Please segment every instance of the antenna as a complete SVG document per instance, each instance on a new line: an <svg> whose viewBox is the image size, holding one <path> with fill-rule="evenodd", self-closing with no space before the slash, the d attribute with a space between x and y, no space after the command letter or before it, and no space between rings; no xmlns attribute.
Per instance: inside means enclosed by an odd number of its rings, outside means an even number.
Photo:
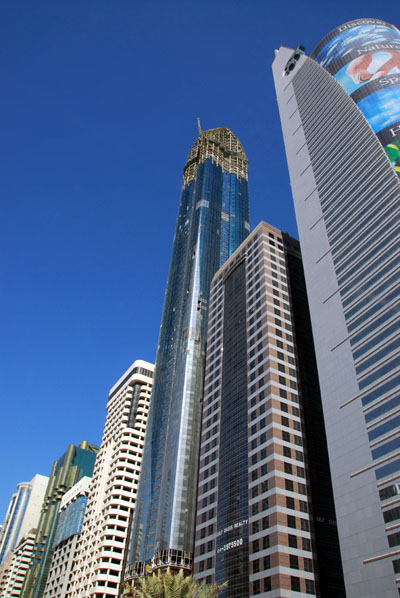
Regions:
<svg viewBox="0 0 400 598"><path fill-rule="evenodd" d="M200 120L200 117L197 117L197 122L199 133L200 136L202 132Z"/></svg>

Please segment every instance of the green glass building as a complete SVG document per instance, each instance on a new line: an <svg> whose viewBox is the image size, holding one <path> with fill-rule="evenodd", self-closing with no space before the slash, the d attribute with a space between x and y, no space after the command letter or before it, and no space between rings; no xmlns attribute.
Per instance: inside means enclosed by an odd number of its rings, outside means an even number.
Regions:
<svg viewBox="0 0 400 598"><path fill-rule="evenodd" d="M79 446L69 445L66 451L53 465L46 491L32 554L32 560L26 575L21 593L21 598L41 598L44 591L53 553L53 542L58 520L60 503L64 494L82 478L87 475L91 478L98 447L83 440Z"/></svg>

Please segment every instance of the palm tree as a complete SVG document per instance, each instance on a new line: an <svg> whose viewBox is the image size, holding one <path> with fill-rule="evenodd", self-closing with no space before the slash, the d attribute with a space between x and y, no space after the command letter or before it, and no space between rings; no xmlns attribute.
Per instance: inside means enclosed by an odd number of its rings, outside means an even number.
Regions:
<svg viewBox="0 0 400 598"><path fill-rule="evenodd" d="M165 573L160 571L155 574L144 577L139 579L135 588L125 588L124 596L130 596L133 598L217 598L219 591L225 586L212 585L198 582L190 576L185 576L181 569L178 574L172 573L169 569Z"/></svg>

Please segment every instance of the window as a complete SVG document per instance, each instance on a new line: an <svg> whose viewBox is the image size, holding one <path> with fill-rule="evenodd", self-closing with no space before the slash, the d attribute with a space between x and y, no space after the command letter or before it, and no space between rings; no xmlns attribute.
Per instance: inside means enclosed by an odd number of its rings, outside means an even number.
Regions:
<svg viewBox="0 0 400 598"><path fill-rule="evenodd" d="M395 520L400 518L400 506L395 508L387 511L383 513L383 515L385 523L387 523Z"/></svg>
<svg viewBox="0 0 400 598"><path fill-rule="evenodd" d="M260 589L260 580L257 580L253 582L253 594L259 594L261 590Z"/></svg>
<svg viewBox="0 0 400 598"><path fill-rule="evenodd" d="M289 555L290 561L290 568L297 569L299 569L299 564L298 557L295 555Z"/></svg>
<svg viewBox="0 0 400 598"><path fill-rule="evenodd" d="M297 450L295 452L296 456L296 460L300 461L304 461L304 457L302 452Z"/></svg>
<svg viewBox="0 0 400 598"><path fill-rule="evenodd" d="M296 548L298 547L297 540L297 536L290 534L288 536L288 543L289 547Z"/></svg>
<svg viewBox="0 0 400 598"><path fill-rule="evenodd" d="M285 480L285 489L289 491L294 491L294 485L292 480L286 479Z"/></svg>
<svg viewBox="0 0 400 598"><path fill-rule="evenodd" d="M301 529L304 531L309 531L309 521L305 519L300 519L301 525Z"/></svg>
<svg viewBox="0 0 400 598"><path fill-rule="evenodd" d="M303 558L304 566L304 570L310 572L314 571L313 570L313 566L312 559L310 559L305 557Z"/></svg>
<svg viewBox="0 0 400 598"><path fill-rule="evenodd" d="M397 574L399 574L400 572L400 559L396 559L398 560L394 560L393 563L394 572Z"/></svg>
<svg viewBox="0 0 400 598"><path fill-rule="evenodd" d="M263 561L263 570L267 570L267 569L271 568L270 555L266 555L268 556L264 556Z"/></svg>
<svg viewBox="0 0 400 598"><path fill-rule="evenodd" d="M292 474L292 464L285 462L284 463L284 469L285 473Z"/></svg>
<svg viewBox="0 0 400 598"><path fill-rule="evenodd" d="M252 524L252 534L254 534L258 533L259 529L259 523L258 521L254 521Z"/></svg>
<svg viewBox="0 0 400 598"><path fill-rule="evenodd" d="M291 449L288 447L284 446L283 449L283 455L286 457L291 458Z"/></svg>
<svg viewBox="0 0 400 598"><path fill-rule="evenodd" d="M306 593L309 594L315 594L314 583L314 581L306 579L305 581L306 585Z"/></svg>
<svg viewBox="0 0 400 598"><path fill-rule="evenodd" d="M308 512L308 507L307 502L301 500L299 501L300 511L306 513Z"/></svg>
<svg viewBox="0 0 400 598"><path fill-rule="evenodd" d="M253 562L253 573L258 573L260 570L259 560L258 559L254 561Z"/></svg>
<svg viewBox="0 0 400 598"><path fill-rule="evenodd" d="M295 509L295 502L293 498L287 496L286 499L286 507L290 509Z"/></svg>
<svg viewBox="0 0 400 598"><path fill-rule="evenodd" d="M262 529L264 530L269 528L269 517L267 516L262 518Z"/></svg>
<svg viewBox="0 0 400 598"><path fill-rule="evenodd" d="M298 483L298 493L305 495L307 494L306 489L306 485L301 483Z"/></svg>
<svg viewBox="0 0 400 598"><path fill-rule="evenodd" d="M263 550L264 550L270 547L270 535L269 537L268 535L263 537Z"/></svg>
<svg viewBox="0 0 400 598"><path fill-rule="evenodd" d="M271 577L268 577L264 578L264 592L271 591L272 589Z"/></svg>
<svg viewBox="0 0 400 598"><path fill-rule="evenodd" d="M291 515L287 515L287 523L288 527L292 528L296 528L296 519L295 517Z"/></svg>
<svg viewBox="0 0 400 598"><path fill-rule="evenodd" d="M388 536L389 545L390 547L399 546L400 544L400 532L397 532Z"/></svg>
<svg viewBox="0 0 400 598"><path fill-rule="evenodd" d="M300 582L300 578L298 577L291 576L291 590L300 592L301 590Z"/></svg>
<svg viewBox="0 0 400 598"><path fill-rule="evenodd" d="M253 540L252 547L252 552L254 553L259 551L260 550L259 545L259 540L255 540L254 542Z"/></svg>
<svg viewBox="0 0 400 598"><path fill-rule="evenodd" d="M311 543L310 539L306 538L302 538L302 548L304 551L308 551L311 552Z"/></svg>
<svg viewBox="0 0 400 598"><path fill-rule="evenodd" d="M201 555L205 553L205 545L204 543L200 545L200 555Z"/></svg>

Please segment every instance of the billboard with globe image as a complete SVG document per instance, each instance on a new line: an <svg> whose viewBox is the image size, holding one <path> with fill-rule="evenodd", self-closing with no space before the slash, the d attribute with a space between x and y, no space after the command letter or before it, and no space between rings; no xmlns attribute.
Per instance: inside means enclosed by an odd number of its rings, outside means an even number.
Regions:
<svg viewBox="0 0 400 598"><path fill-rule="evenodd" d="M400 31L394 26L376 19L362 19L346 23L329 33L310 56L323 67L334 77L357 104L382 144L396 172L400 177Z"/></svg>

